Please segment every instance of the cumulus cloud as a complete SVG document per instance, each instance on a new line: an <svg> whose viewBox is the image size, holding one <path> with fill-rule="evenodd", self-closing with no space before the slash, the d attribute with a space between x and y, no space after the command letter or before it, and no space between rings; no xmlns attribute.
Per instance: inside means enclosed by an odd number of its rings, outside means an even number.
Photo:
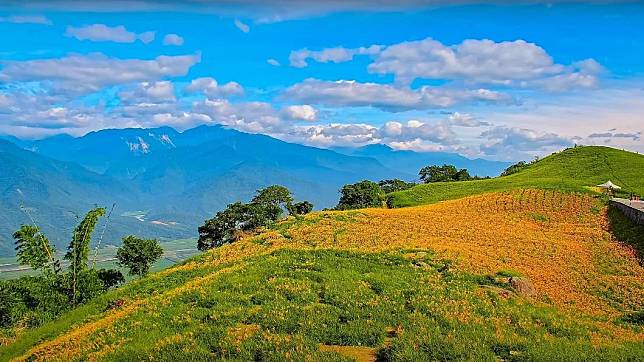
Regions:
<svg viewBox="0 0 644 362"><path fill-rule="evenodd" d="M287 119L294 120L313 121L317 120L318 111L313 107L309 105L294 105L285 107L282 111L283 116Z"/></svg>
<svg viewBox="0 0 644 362"><path fill-rule="evenodd" d="M508 103L512 101L511 97L505 94L485 89L477 89L469 90L450 88L425 86L415 89L390 85L373 83L361 83L353 81L342 80L333 82L314 79L308 79L286 89L283 95L284 98L295 100L307 103L341 107L346 106L369 106L389 111L399 111L415 109L422 109L448 107L459 103L476 102Z"/></svg>
<svg viewBox="0 0 644 362"><path fill-rule="evenodd" d="M155 32L144 32L139 34L129 31L122 25L111 27L104 24L93 24L88 26L78 27L68 26L65 35L69 37L73 37L79 40L87 40L97 42L103 42L107 41L123 43L132 43L138 40L146 44L147 44L154 40L155 36Z"/></svg>
<svg viewBox="0 0 644 362"><path fill-rule="evenodd" d="M201 92L211 98L227 97L237 95L243 95L244 91L241 85L236 82L230 82L220 85L214 78L208 77L193 79L189 85L185 87L185 91L190 93Z"/></svg>
<svg viewBox="0 0 644 362"><path fill-rule="evenodd" d="M111 58L99 53L87 55L70 55L64 58L52 59L42 59L22 61L3 61L4 66L0 72L0 81L9 82L21 81L28 82L52 82L55 88L78 93L96 91L104 87L142 81L151 81L173 76L185 75L192 66L201 60L200 54L173 56L159 56L151 60Z"/></svg>
<svg viewBox="0 0 644 362"><path fill-rule="evenodd" d="M292 67L306 67L308 60L339 63L353 60L355 55L369 55L374 59L368 66L368 72L385 75L393 73L398 83L409 84L416 79L433 79L457 81L469 83L489 84L518 87L537 87L552 91L559 91L577 88L591 88L598 84L597 74L603 69L593 58L567 65L557 64L545 50L536 44L521 40L497 42L486 39L466 39L461 43L453 45L446 45L429 37L422 40L402 42L388 46L374 45L367 47L352 48L336 47L319 50L303 49L291 52L289 59Z"/></svg>
<svg viewBox="0 0 644 362"><path fill-rule="evenodd" d="M40 15L11 15L13 16L0 17L0 22L5 22L19 24L30 24L51 25L52 21L44 16Z"/></svg>
<svg viewBox="0 0 644 362"><path fill-rule="evenodd" d="M194 111L198 113L207 115L216 123L228 126L244 131L255 133L275 134L282 131L284 125L278 113L271 104L264 102L250 102L232 103L225 99L205 99L204 101L195 103L193 107Z"/></svg>
<svg viewBox="0 0 644 362"><path fill-rule="evenodd" d="M134 103L163 102L176 101L173 83L169 81L158 81L156 82L142 82L119 93L119 98L123 101L129 103Z"/></svg>
<svg viewBox="0 0 644 362"><path fill-rule="evenodd" d="M151 118L151 123L156 126L171 126L179 130L184 130L195 126L199 124L209 123L213 120L207 115L198 113L186 112L179 112L177 113L156 113Z"/></svg>
<svg viewBox="0 0 644 362"><path fill-rule="evenodd" d="M291 128L284 134L277 136L284 139L322 147L341 146L353 147L362 146L367 144L384 143L396 148L421 151L455 149L458 145L455 134L447 122L427 122L416 120L409 120L405 122L393 121L387 122L379 127L362 123L333 123L324 125L296 126Z"/></svg>
<svg viewBox="0 0 644 362"><path fill-rule="evenodd" d="M489 126L490 123L480 120L476 118L470 114L464 113L454 112L448 116L449 123L455 126L466 127L474 127Z"/></svg>
<svg viewBox="0 0 644 362"><path fill-rule="evenodd" d="M289 56L289 61L291 66L300 68L308 66L307 60L311 59L321 63L325 63L329 62L338 63L350 61L357 55L373 55L378 53L381 51L382 47L378 45L373 45L369 47L349 48L340 47L328 48L318 51L313 51L306 49L301 49L296 51L292 51Z"/></svg>
<svg viewBox="0 0 644 362"><path fill-rule="evenodd" d="M281 66L280 62L275 59L271 58L269 58L268 60L267 58L267 63L274 66Z"/></svg>
<svg viewBox="0 0 644 362"><path fill-rule="evenodd" d="M249 33L250 29L250 26L237 19L234 20L234 25L240 30L245 33Z"/></svg>
<svg viewBox="0 0 644 362"><path fill-rule="evenodd" d="M542 152L571 146L575 144L575 139L561 136L554 133L549 133L530 129L514 127L499 126L481 133L481 136L489 141L480 146L481 152L486 155L498 156L502 158L515 159L520 155L530 155L541 154Z"/></svg>
<svg viewBox="0 0 644 362"><path fill-rule="evenodd" d="M457 45L447 46L431 38L422 40L404 42L390 46L383 50L369 67L370 72L381 74L393 74L400 80L409 82L417 78L434 79L464 79L480 82L503 83L515 80L530 79L560 73L564 67L554 63L552 59L544 49L534 44L522 40L499 42L485 39L481 40L468 39Z"/></svg>
<svg viewBox="0 0 644 362"><path fill-rule="evenodd" d="M397 142L421 140L422 141L428 141L440 144L454 144L456 136L449 124L445 122L432 123L415 120L409 120L405 124L395 121L391 121L384 124L379 131L379 135L386 141L393 141Z"/></svg>
<svg viewBox="0 0 644 362"><path fill-rule="evenodd" d="M166 45L180 46L184 44L184 39L180 36L176 34L169 34L165 35L163 40L163 44Z"/></svg>

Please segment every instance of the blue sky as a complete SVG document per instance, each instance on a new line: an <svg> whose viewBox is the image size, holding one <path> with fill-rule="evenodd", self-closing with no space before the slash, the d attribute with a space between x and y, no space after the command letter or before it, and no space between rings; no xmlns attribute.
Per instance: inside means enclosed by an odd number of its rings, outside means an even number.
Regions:
<svg viewBox="0 0 644 362"><path fill-rule="evenodd" d="M150 2L143 0L103 4L77 1L33 2L26 6L9 0L0 9L0 133L35 139L59 133L78 135L104 128L171 126L181 130L201 124L221 124L248 132L263 133L289 141L322 147L351 146L382 142L398 149L457 152L472 157L514 160L542 155L573 144L604 144L644 153L644 27L637 23L644 19L643 3L528 2L517 5L485 5L465 1L456 6L439 1L364 2L359 0L318 3L288 1L238 2Z"/></svg>

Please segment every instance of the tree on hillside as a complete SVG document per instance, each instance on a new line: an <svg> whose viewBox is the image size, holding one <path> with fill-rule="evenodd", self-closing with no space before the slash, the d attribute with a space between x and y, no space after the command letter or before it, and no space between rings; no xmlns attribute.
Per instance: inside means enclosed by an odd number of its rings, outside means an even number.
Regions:
<svg viewBox="0 0 644 362"><path fill-rule="evenodd" d="M435 165L423 167L419 172L420 179L425 183L442 182L460 181L464 181L471 180L472 178L469 173L466 169L457 170L456 166L444 164L446 165L440 166Z"/></svg>
<svg viewBox="0 0 644 362"><path fill-rule="evenodd" d="M236 241L239 230L243 230L264 222L263 217L256 212L252 213L248 204L244 204L240 202L236 202L227 206L223 211L217 212L214 218L205 221L204 225L198 228L199 235L198 244L198 249L202 251ZM251 219L251 214L255 216Z"/></svg>
<svg viewBox="0 0 644 362"><path fill-rule="evenodd" d="M500 176L507 176L518 172L522 170L528 166L529 164L524 161L521 161L517 163L510 166L503 171Z"/></svg>
<svg viewBox="0 0 644 362"><path fill-rule="evenodd" d="M65 259L70 261L70 269L75 273L82 271L86 268L89 255L89 245L99 219L101 217L105 215L105 208L100 207L92 209L88 212L80 223L74 228L72 239L68 247L68 250L64 257Z"/></svg>
<svg viewBox="0 0 644 362"><path fill-rule="evenodd" d="M20 229L13 234L16 245L16 255L20 264L27 265L36 270L45 268L49 263L53 269L53 255L55 254L55 250L50 244L49 240L42 233L38 227L29 225L22 225Z"/></svg>
<svg viewBox="0 0 644 362"><path fill-rule="evenodd" d="M389 179L385 180L382 180L378 182L379 187L380 186L384 193L388 193L405 190L412 187L416 184L412 182L406 182L402 180L398 179Z"/></svg>
<svg viewBox="0 0 644 362"><path fill-rule="evenodd" d="M71 288L72 304L76 304L79 299L88 299L83 296L86 290L92 290L91 295L95 294L93 291L97 283L93 283L93 279L97 279L97 275L93 278L85 272L87 268L87 263L89 255L89 245L99 219L101 217L105 215L106 208L98 207L89 211L73 231L72 240L68 246L68 250L64 257L65 259L70 261L69 267Z"/></svg>
<svg viewBox="0 0 644 362"><path fill-rule="evenodd" d="M341 196L336 209L341 210L375 207L381 207L384 196L384 193L378 184L374 182L366 180L353 184L346 185L340 190Z"/></svg>
<svg viewBox="0 0 644 362"><path fill-rule="evenodd" d="M292 216L303 215L310 213L313 209L314 205L308 201L303 201L294 204L289 212Z"/></svg>
<svg viewBox="0 0 644 362"><path fill-rule="evenodd" d="M115 270L99 270L88 268L89 244L99 219L106 213L104 208L96 208L89 211L75 228L64 259L71 261L67 271L63 272L60 267L60 261L56 257L54 249L47 238L36 225L23 225L14 234L18 259L20 263L43 271L41 275L23 277L0 283L0 298L3 302L0 308L0 325L12 325L16 323L26 323L30 325L36 325L53 318L69 308L93 298L124 281L122 274ZM51 266L51 270L46 266Z"/></svg>
<svg viewBox="0 0 644 362"><path fill-rule="evenodd" d="M144 276L149 272L150 266L160 258L163 254L163 250L156 239L142 239L132 235L124 237L122 246L117 249L117 258L120 265L128 268L130 275L138 275L140 278Z"/></svg>
<svg viewBox="0 0 644 362"><path fill-rule="evenodd" d="M198 228L199 236L198 249L202 251L236 241L243 232L250 232L263 227L268 227L281 219L285 210L292 214L297 211L297 204L304 212L308 206L312 209L312 204L305 205L301 203L293 204L293 197L287 188L277 185L273 185L266 188L258 190L250 203L237 202L229 205L222 211L218 212L212 219L206 220L204 224Z"/></svg>
<svg viewBox="0 0 644 362"><path fill-rule="evenodd" d="M255 224L254 227L264 226L268 223L274 222L280 219L284 210L289 210L292 206L293 198L289 190L285 187L278 185L273 185L266 188L258 190L255 197L251 201L249 210L252 216L254 216L263 221Z"/></svg>

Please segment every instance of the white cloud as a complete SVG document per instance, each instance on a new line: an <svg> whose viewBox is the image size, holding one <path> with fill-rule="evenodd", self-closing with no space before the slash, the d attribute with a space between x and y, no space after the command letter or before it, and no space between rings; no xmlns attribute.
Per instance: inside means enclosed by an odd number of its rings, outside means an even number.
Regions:
<svg viewBox="0 0 644 362"><path fill-rule="evenodd" d="M240 30L245 33L249 33L250 29L249 25L248 25L237 19L234 20L234 25Z"/></svg>
<svg viewBox="0 0 644 362"><path fill-rule="evenodd" d="M160 113L154 114L151 118L152 125L157 126L171 126L179 130L184 130L200 124L211 123L212 119L208 115L188 112L180 112L176 113Z"/></svg>
<svg viewBox="0 0 644 362"><path fill-rule="evenodd" d="M52 59L42 59L22 61L5 61L4 66L0 72L0 81L9 82L23 81L28 82L52 82L55 88L77 93L96 91L104 87L142 81L151 81L168 77L185 75L192 66L201 60L200 54L176 56L159 56L151 60L111 58L99 53L87 55L70 55L64 58Z"/></svg>
<svg viewBox="0 0 644 362"><path fill-rule="evenodd" d="M278 113L271 104L263 102L250 102L232 103L225 99L205 99L204 101L195 103L193 107L194 112L207 115L211 118L214 123L221 124L252 133L261 133L273 135L280 132L284 129L284 125Z"/></svg>
<svg viewBox="0 0 644 362"><path fill-rule="evenodd" d="M454 144L456 136L449 124L445 122L431 123L414 120L409 120L405 124L394 121L387 122L380 130L379 134L384 141L412 141L417 140L428 141L443 144Z"/></svg>
<svg viewBox="0 0 644 362"><path fill-rule="evenodd" d="M180 36L176 34L166 34L163 40L163 44L166 45L180 46L184 44L184 39Z"/></svg>
<svg viewBox="0 0 644 362"><path fill-rule="evenodd" d="M511 97L505 94L485 89L478 89L468 90L440 87L423 86L418 89L413 89L383 84L371 83L361 83L353 81L342 80L333 82L314 79L309 79L287 88L282 97L307 103L341 107L348 106L369 106L389 111L396 111L448 107L459 103L474 102L508 103L512 101Z"/></svg>
<svg viewBox="0 0 644 362"><path fill-rule="evenodd" d="M12 103L11 99L7 96L4 94L0 93L0 113L2 113L3 109L10 107L10 106Z"/></svg>
<svg viewBox="0 0 644 362"><path fill-rule="evenodd" d="M470 84L490 84L514 87L537 87L552 91L559 91L577 88L591 88L598 84L597 74L603 69L594 59L587 59L567 66L555 63L550 55L538 45L521 40L497 42L486 39L467 39L457 45L446 45L434 39L428 38L422 40L402 42L388 46L374 45L368 47L350 48L338 47L315 50L303 49L291 52L289 58L291 67L306 67L309 59L324 63L329 62L339 63L353 60L355 55L370 55L374 60L368 67L369 72L379 74L393 74L397 82L403 84L410 84L416 79L432 79L458 81Z"/></svg>
<svg viewBox="0 0 644 362"><path fill-rule="evenodd" d="M449 115L448 119L449 123L455 126L466 127L475 127L487 126L491 125L487 122L480 120L476 118L470 114L464 113L454 112Z"/></svg>
<svg viewBox="0 0 644 362"><path fill-rule="evenodd" d="M480 149L483 154L488 155L497 156L501 158L514 159L521 156L541 154L545 152L552 151L565 147L575 145L576 139L562 136L557 134L523 128L500 126L482 133L481 136L489 141L481 145Z"/></svg>
<svg viewBox="0 0 644 362"><path fill-rule="evenodd" d="M291 105L293 106L288 106L281 110L285 118L292 120L297 120L310 121L312 122L317 120L318 111L313 107L309 105Z"/></svg>
<svg viewBox="0 0 644 362"><path fill-rule="evenodd" d="M127 30L123 25L112 27L102 24L93 24L88 26L78 27L68 26L65 35L69 37L73 37L79 40L88 40L96 42L103 42L107 41L123 43L132 43L138 40L146 44L147 44L154 40L155 36L155 32L146 32L138 34Z"/></svg>
<svg viewBox="0 0 644 362"><path fill-rule="evenodd" d="M211 98L227 97L237 95L243 95L244 91L241 85L236 82L231 82L221 85L213 78L209 77L203 77L192 80L190 84L186 86L185 90L192 93L197 92L201 92Z"/></svg>
<svg viewBox="0 0 644 362"><path fill-rule="evenodd" d="M312 59L318 62L323 63L331 62L336 63L346 62L352 60L355 55L372 55L377 54L381 51L382 47L378 45L373 45L369 47L349 48L340 47L328 48L318 51L313 51L306 49L301 49L296 51L292 51L289 56L289 61L291 66L300 68L308 66L307 60Z"/></svg>
<svg viewBox="0 0 644 362"><path fill-rule="evenodd" d="M156 82L142 82L131 88L124 90L119 93L119 98L123 101L130 103L153 102L167 102L176 100L173 83L169 81L158 81Z"/></svg>
<svg viewBox="0 0 644 362"><path fill-rule="evenodd" d="M275 59L271 58L269 58L268 60L267 58L267 63L271 65L279 67L280 66L281 66L280 62Z"/></svg>
<svg viewBox="0 0 644 362"><path fill-rule="evenodd" d="M40 15L11 15L13 16L0 17L0 22L5 22L19 24L30 24L51 25L52 21L44 16Z"/></svg>
<svg viewBox="0 0 644 362"><path fill-rule="evenodd" d="M383 50L369 67L370 72L381 74L393 74L400 80L404 82L410 82L417 78L434 79L465 79L471 81L493 83L507 83L517 80L532 79L561 73L565 68L561 65L555 64L545 50L533 43L529 43L522 40L497 42L485 39L481 40L468 39L457 45L447 46L431 38L427 38L423 40L404 42L387 47Z"/></svg>

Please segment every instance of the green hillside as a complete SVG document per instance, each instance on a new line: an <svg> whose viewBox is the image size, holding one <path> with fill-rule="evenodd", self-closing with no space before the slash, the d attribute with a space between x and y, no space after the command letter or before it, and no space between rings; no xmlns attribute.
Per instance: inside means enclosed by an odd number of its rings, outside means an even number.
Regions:
<svg viewBox="0 0 644 362"><path fill-rule="evenodd" d="M503 361L637 361L644 353L642 317L644 302L644 269L625 246L614 242L604 228L597 200L586 195L558 194L529 189L525 200L517 202L516 195L498 193L410 208L313 213L300 218L291 218L273 228L214 249L175 266L124 285L61 315L59 319L34 327L0 331L0 360L107 361L209 361L216 360L239 361L376 361Z"/></svg>
<svg viewBox="0 0 644 362"><path fill-rule="evenodd" d="M390 204L394 207L403 207L426 204L483 193L503 191L521 188L539 188L578 191L588 191L588 188L610 180L623 187L624 193L633 192L640 195L644 195L644 156L630 152L602 146L586 146L567 149L549 156L530 165L521 171L512 175L490 179L460 182L444 182L419 185L407 190L390 194Z"/></svg>

